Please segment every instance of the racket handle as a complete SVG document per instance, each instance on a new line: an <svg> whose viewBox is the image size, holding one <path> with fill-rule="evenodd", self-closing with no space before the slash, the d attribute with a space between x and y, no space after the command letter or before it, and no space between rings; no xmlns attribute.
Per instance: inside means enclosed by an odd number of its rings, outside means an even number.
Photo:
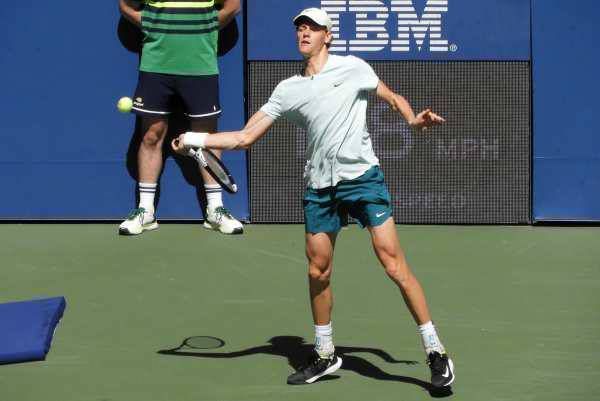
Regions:
<svg viewBox="0 0 600 401"><path fill-rule="evenodd" d="M204 158L202 154L200 149L196 150L192 149L194 148L189 148L188 150L188 154L198 162L202 167L207 168L208 164Z"/></svg>

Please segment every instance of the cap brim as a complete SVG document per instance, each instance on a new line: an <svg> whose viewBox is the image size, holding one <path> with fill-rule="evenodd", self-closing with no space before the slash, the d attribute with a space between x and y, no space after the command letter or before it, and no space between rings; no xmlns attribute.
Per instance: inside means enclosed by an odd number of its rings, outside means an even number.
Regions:
<svg viewBox="0 0 600 401"><path fill-rule="evenodd" d="M294 25L297 26L301 23L304 19L309 21L313 23L318 26L328 29L329 28L325 25L323 25L316 21L310 17L306 15L297 15L293 20Z"/></svg>

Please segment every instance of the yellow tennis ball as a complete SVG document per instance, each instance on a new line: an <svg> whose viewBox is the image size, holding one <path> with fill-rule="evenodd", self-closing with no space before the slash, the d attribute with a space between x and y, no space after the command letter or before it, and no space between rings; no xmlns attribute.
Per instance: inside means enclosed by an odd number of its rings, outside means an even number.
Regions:
<svg viewBox="0 0 600 401"><path fill-rule="evenodd" d="M131 98L127 97L124 97L120 98L117 104L117 107L119 111L123 113L127 113L131 111L133 104L133 102Z"/></svg>

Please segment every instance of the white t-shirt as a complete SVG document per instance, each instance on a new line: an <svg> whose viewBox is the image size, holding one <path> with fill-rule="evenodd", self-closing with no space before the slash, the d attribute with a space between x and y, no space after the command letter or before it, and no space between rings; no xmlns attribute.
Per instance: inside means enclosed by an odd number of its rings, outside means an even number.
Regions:
<svg viewBox="0 0 600 401"><path fill-rule="evenodd" d="M379 79L368 63L354 56L339 56L330 54L322 71L314 76L306 77L298 75L280 82L273 92L268 102L260 110L275 120L282 116L308 131L307 155L307 163L305 169L306 186L316 189L334 186L340 181L357 178L374 165L379 165L379 161L373 152L372 145L366 122L367 91L376 90Z"/></svg>

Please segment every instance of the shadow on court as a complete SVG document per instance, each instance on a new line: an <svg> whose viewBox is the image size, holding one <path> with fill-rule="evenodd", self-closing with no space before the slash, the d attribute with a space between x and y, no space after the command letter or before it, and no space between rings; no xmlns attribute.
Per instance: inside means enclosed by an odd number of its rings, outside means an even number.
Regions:
<svg viewBox="0 0 600 401"><path fill-rule="evenodd" d="M416 378L390 374L365 359L351 354L358 353L369 353L379 357L385 362L393 364L400 364L411 365L418 364L418 362L409 360L398 360L394 358L385 351L376 348L340 346L336 346L336 351L343 361L341 369L351 371L363 376L377 380L402 382L416 385L428 391L433 398L440 398L449 396L453 394L450 387L440 389L433 386L429 383ZM209 352L183 351L179 348L160 350L156 352L163 355L169 355L193 357L223 359L235 358L260 354L272 355L286 358L291 367L297 370L306 363L306 359L313 349L312 344L307 344L303 338L296 336L276 336L268 340L269 345L263 345L232 352ZM322 378L318 381L333 380L340 378L335 375Z"/></svg>

